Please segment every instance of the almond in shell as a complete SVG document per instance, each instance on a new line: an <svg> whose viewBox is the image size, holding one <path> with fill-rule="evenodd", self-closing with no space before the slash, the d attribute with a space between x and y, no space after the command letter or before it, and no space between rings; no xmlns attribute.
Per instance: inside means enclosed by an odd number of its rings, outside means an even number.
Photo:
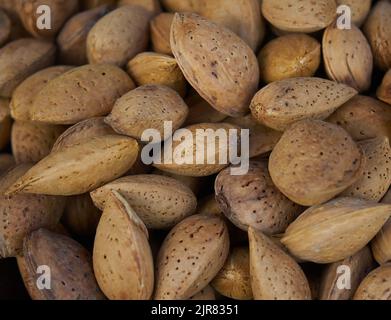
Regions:
<svg viewBox="0 0 391 320"><path fill-rule="evenodd" d="M391 284L391 264L389 263L381 266L371 272L362 282L358 288L354 296L354 300L390 300Z"/></svg>
<svg viewBox="0 0 391 320"><path fill-rule="evenodd" d="M312 119L323 120L332 114L335 110L357 94L356 90L343 84L339 84L328 80L312 77L303 77L301 78L292 78L274 82L261 89L252 100L250 109L254 118L262 124L279 131L285 131L289 126L298 121L306 119Z"/></svg>
<svg viewBox="0 0 391 320"><path fill-rule="evenodd" d="M172 13L162 12L152 20L150 24L151 36L152 47L155 52L168 55L172 55L171 47L170 42L170 33L172 22L174 18L174 14Z"/></svg>
<svg viewBox="0 0 391 320"><path fill-rule="evenodd" d="M377 97L381 100L391 105L391 68L386 74L383 79L382 83L377 92Z"/></svg>
<svg viewBox="0 0 391 320"><path fill-rule="evenodd" d="M289 250L293 255L303 260L318 263L333 263L353 255L367 245L370 241L379 231L391 215L391 205L379 204L356 198L338 198L323 205L314 206L308 209L288 227L281 241Z"/></svg>
<svg viewBox="0 0 391 320"><path fill-rule="evenodd" d="M297 263L277 245L260 231L249 228L248 232L249 236L250 266L250 272L252 291L255 300L311 300L311 293L308 281L303 271Z"/></svg>
<svg viewBox="0 0 391 320"><path fill-rule="evenodd" d="M131 5L138 6L144 9L148 12L151 17L153 17L159 14L162 10L159 0L119 0L118 6Z"/></svg>
<svg viewBox="0 0 391 320"><path fill-rule="evenodd" d="M124 198L118 192L114 191L109 197L98 226L94 244L93 257L93 261L94 271L99 285L101 289L110 300L143 300L150 299L153 293L154 279L154 273L153 260L150 246L148 242L148 232L144 224Z"/></svg>
<svg viewBox="0 0 391 320"><path fill-rule="evenodd" d="M227 227L222 219L216 216L200 215L195 215L184 220L175 226L170 232L164 241L160 249L157 261L156 287L155 296L155 300L184 300L189 298L198 292L208 284L217 274L224 264L229 252L229 239Z"/></svg>

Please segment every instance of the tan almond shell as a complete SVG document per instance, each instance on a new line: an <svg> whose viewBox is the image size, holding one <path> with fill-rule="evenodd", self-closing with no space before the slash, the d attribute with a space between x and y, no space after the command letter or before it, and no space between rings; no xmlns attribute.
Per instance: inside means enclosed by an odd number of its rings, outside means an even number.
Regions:
<svg viewBox="0 0 391 320"><path fill-rule="evenodd" d="M0 75L0 96L10 98L16 87L28 77L36 72L53 64L55 59L56 48L54 44L29 38L25 38L10 42L0 49L0 69L3 70Z"/></svg>
<svg viewBox="0 0 391 320"><path fill-rule="evenodd" d="M307 278L300 267L293 258L286 253L277 245L260 231L259 232L250 227L248 231L249 239L250 275L253 295L255 300L311 300L311 293Z"/></svg>
<svg viewBox="0 0 391 320"><path fill-rule="evenodd" d="M20 192L27 193L55 195L62 195L66 196L82 194L93 190L121 176L129 170L135 162L139 152L139 148L138 143L134 139L115 135L104 136L92 138L50 154L34 166L23 176L11 186L7 192L11 194Z"/></svg>
<svg viewBox="0 0 391 320"><path fill-rule="evenodd" d="M300 206L291 201L282 194L273 183L268 171L267 163L251 161L249 167L248 174L235 176L231 174L230 167L220 172L215 181L215 187L216 199L221 209L227 218L235 225L242 230L247 231L249 227L261 231L266 234L276 234L284 232L290 223L294 221L303 210Z"/></svg>
<svg viewBox="0 0 391 320"><path fill-rule="evenodd" d="M19 2L19 16L26 30L35 37L40 38L54 38L68 19L78 11L78 0L56 1L58 0L24 0ZM45 5L49 7L51 17L49 29L39 27L39 20L41 20L42 12L38 10L41 5Z"/></svg>
<svg viewBox="0 0 391 320"><path fill-rule="evenodd" d="M172 178L151 174L146 175L139 175L122 177L90 193L95 205L100 209L103 210L109 195L113 190L118 192L128 201L130 206L136 211L141 220L145 223L148 228L155 229L164 229L172 227L188 216L195 212L197 204L197 199L191 190L181 182Z"/></svg>
<svg viewBox="0 0 391 320"><path fill-rule="evenodd" d="M363 149L365 161L361 178L358 180L341 194L345 196L355 197L378 202L382 199L387 192L391 184L391 149L389 139L386 137L380 137L374 139L366 140L359 142L358 145Z"/></svg>
<svg viewBox="0 0 391 320"><path fill-rule="evenodd" d="M337 14L337 8L335 0L319 0L315 1L311 0L294 1L278 0L264 0L262 3L262 12L264 17L275 27L283 31L290 32L297 32L310 33L321 30L325 28L332 23Z"/></svg>
<svg viewBox="0 0 391 320"><path fill-rule="evenodd" d="M361 175L362 169L365 163L363 152L352 139L346 131L336 125L317 120L304 120L293 125L286 131L272 152L269 161L269 169L272 180L279 190L293 201L304 206L308 206L320 204L330 200L356 182Z"/></svg>
<svg viewBox="0 0 391 320"><path fill-rule="evenodd" d="M10 116L9 101L10 100L6 99L0 98L0 150L4 149L9 143L10 141L11 131L12 121Z"/></svg>
<svg viewBox="0 0 391 320"><path fill-rule="evenodd" d="M261 77L264 82L269 83L289 78L304 77L309 77L313 76L320 66L321 56L321 44L314 38L305 34L290 34L273 39L263 47L258 56L259 66L260 64Z"/></svg>
<svg viewBox="0 0 391 320"><path fill-rule="evenodd" d="M155 300L184 300L189 298L198 292L208 284L217 274L224 264L229 252L229 237L227 228L223 220L219 217L207 215L195 215L185 219L174 227L170 232L164 241L160 249L157 261L156 286L155 295Z"/></svg>
<svg viewBox="0 0 391 320"><path fill-rule="evenodd" d="M168 55L172 55L171 47L170 42L170 33L172 22L174 18L174 14L172 13L163 12L154 18L150 23L151 40L153 49L155 52Z"/></svg>
<svg viewBox="0 0 391 320"><path fill-rule="evenodd" d="M216 143L214 152L208 152L208 143L205 144L204 156L204 160L202 164L197 164L196 160L197 158L196 150L197 140L207 141L196 134L197 130L203 130L212 129L215 133L221 129L227 132L227 138L230 134L230 130L236 130L237 134L239 134L241 129L236 126L226 123L202 123L189 126L185 128L192 133L193 141L193 145L188 144L180 145L181 142L175 141L166 141L165 148L169 148L172 147L173 153L172 157L173 159L172 163L165 163L163 159L160 164L156 162L160 159L155 156L155 161L153 165L158 169L168 172L180 175L196 177L203 177L210 176L219 172L230 164L224 158L220 164L220 156L219 154L221 150L227 150L227 154L230 154L230 146L229 141L225 141L222 138L221 149L219 143ZM183 159L186 163L180 163ZM214 158L215 164L211 163ZM185 151L180 153L179 151ZM231 149L232 152L235 151Z"/></svg>
<svg viewBox="0 0 391 320"><path fill-rule="evenodd" d="M85 194L69 197L66 204L63 216L62 217L62 221L64 224L72 233L82 237L89 237L94 236L101 216L101 211L97 208L95 206L89 194Z"/></svg>
<svg viewBox="0 0 391 320"><path fill-rule="evenodd" d="M220 122L227 118L228 116L216 110L196 92L192 92L186 97L185 101L189 108L189 113L186 122L185 122L187 126L190 125L202 123L215 123Z"/></svg>
<svg viewBox="0 0 391 320"><path fill-rule="evenodd" d="M236 118L232 118L230 117L224 120L225 122L233 124L238 126L244 129L249 129L249 154L250 158L251 158L263 155L273 150L273 149L280 139L283 133L265 126L257 122L251 114L245 115L247 116Z"/></svg>
<svg viewBox="0 0 391 320"><path fill-rule="evenodd" d="M163 0L162 3L169 11L176 12L194 12L232 31L240 37L255 51L257 50L265 35L265 27L263 19L260 12L259 0L237 0L233 2L230 0L215 0L211 1L207 0Z"/></svg>
<svg viewBox="0 0 391 320"><path fill-rule="evenodd" d="M348 6L351 10L352 16L351 15L352 22L356 24L359 27L363 24L367 17L370 11L372 3L372 0L336 0L338 6L343 5L344 5Z"/></svg>
<svg viewBox="0 0 391 320"><path fill-rule="evenodd" d="M151 250L148 240L148 232L145 226L136 213L122 196L118 192L114 191L109 195L107 205L104 210L98 226L94 244L93 255L93 261L94 271L99 285L101 289L110 300L143 300L150 299L153 293L154 281L154 268Z"/></svg>
<svg viewBox="0 0 391 320"><path fill-rule="evenodd" d="M292 78L274 82L261 89L254 97L250 107L253 117L262 124L279 131L284 131L289 128L292 124L301 120L310 119L323 120L330 116L335 110L357 94L356 90L343 84L339 84L329 80L313 77L302 77L300 78Z"/></svg>
<svg viewBox="0 0 391 320"><path fill-rule="evenodd" d="M327 120L344 128L353 138L353 139L359 141L383 136L387 136L391 140L391 108L386 104L373 98L366 96L359 95L354 97L337 110L334 114L330 116Z"/></svg>
<svg viewBox="0 0 391 320"><path fill-rule="evenodd" d="M320 282L319 300L351 300L356 290L361 282L366 276L375 266L371 251L368 246L366 246L352 256L345 259L328 265L323 272ZM350 275L350 289L340 288L339 285L339 279L342 277Z"/></svg>
<svg viewBox="0 0 391 320"><path fill-rule="evenodd" d="M15 165L15 161L13 156L10 154L9 154L4 153L0 154L0 175L1 175Z"/></svg>
<svg viewBox="0 0 391 320"><path fill-rule="evenodd" d="M36 121L54 124L74 124L88 118L107 115L111 110L116 100L128 91L134 89L135 85L126 72L115 66L101 64L103 65L87 65L73 69L57 77L49 82L35 97L31 112L31 120Z"/></svg>
<svg viewBox="0 0 391 320"><path fill-rule="evenodd" d="M16 163L26 163L30 162L34 163L40 161L50 153L53 145L57 139L64 131L66 127L57 125L53 125L27 121L15 121L12 126L11 143L12 150Z"/></svg>
<svg viewBox="0 0 391 320"><path fill-rule="evenodd" d="M381 100L391 105L391 68L386 74L383 79L381 86L378 89L377 93L377 97Z"/></svg>
<svg viewBox="0 0 391 320"><path fill-rule="evenodd" d="M174 18L171 30L171 47L174 55L185 77L201 96L217 110L231 116L240 116L247 113L250 101L258 87L259 77L259 69L257 59L250 47L230 30L223 28L195 14L186 13L181 15L177 13Z"/></svg>
<svg viewBox="0 0 391 320"><path fill-rule="evenodd" d="M119 0L118 2L118 6L131 5L139 6L144 9L149 13L149 15L153 17L161 13L162 9L159 0Z"/></svg>
<svg viewBox="0 0 391 320"><path fill-rule="evenodd" d="M90 118L86 120L80 122L69 128L61 134L53 145L52 152L60 151L59 150L79 143L85 140L95 137L99 137L107 135L114 135L115 133L113 129L108 125L104 121L104 117L96 117L94 118Z"/></svg>
<svg viewBox="0 0 391 320"><path fill-rule="evenodd" d="M366 36L371 46L374 58L375 64L383 70L386 71L391 68L391 3L387 1L381 0L376 3L372 9L365 24L363 29Z"/></svg>
<svg viewBox="0 0 391 320"><path fill-rule="evenodd" d="M11 29L12 27L10 18L8 16L4 10L0 9L0 47L2 47L8 40L11 34Z"/></svg>
<svg viewBox="0 0 391 320"><path fill-rule="evenodd" d="M183 97L186 95L186 81L175 59L169 56L152 52L146 52L136 55L127 65L127 70L131 77L136 83L139 86L148 85L150 84L167 86L176 91Z"/></svg>
<svg viewBox="0 0 391 320"><path fill-rule="evenodd" d="M341 29L337 27L336 21L326 29L323 36L323 57L327 74L329 78L337 82L346 84L360 92L368 90L371 86L373 67L373 57L371 48L366 38L360 29L354 25L349 29Z"/></svg>
<svg viewBox="0 0 391 320"><path fill-rule="evenodd" d="M188 299L191 300L200 301L207 300L211 301L212 300L216 300L216 296L213 288L209 285L202 289L201 291L194 295L190 298Z"/></svg>
<svg viewBox="0 0 391 320"><path fill-rule="evenodd" d="M45 229L39 229L26 237L24 242L23 259L19 261L20 270L26 286L33 300L104 300L105 298L99 288L95 279L92 267L91 255L87 250L74 240L66 236L54 233ZM37 281L41 275L36 269L40 266L46 266L50 268L51 284L51 290L39 290L37 287Z"/></svg>
<svg viewBox="0 0 391 320"><path fill-rule="evenodd" d="M112 8L108 5L102 5L102 6L77 14L68 20L57 37L57 42L59 50L59 60L65 64L78 66L88 64L86 43L88 34L97 21L107 14Z"/></svg>
<svg viewBox="0 0 391 320"><path fill-rule="evenodd" d="M368 244L371 239L376 235L391 215L391 205L379 204L356 198L337 198L323 205L314 206L308 209L288 227L281 241L289 250L293 255L305 261L309 261L322 264L335 262L351 256Z"/></svg>
<svg viewBox="0 0 391 320"><path fill-rule="evenodd" d="M391 282L391 264L389 263L381 266L371 272L362 282L356 292L353 299L356 300L390 300Z"/></svg>
<svg viewBox="0 0 391 320"><path fill-rule="evenodd" d="M250 270L249 249L246 247L236 247L231 249L231 251L224 266L213 280L211 284L214 289L222 295L229 298L239 300L251 300L253 297L250 280Z"/></svg>
<svg viewBox="0 0 391 320"><path fill-rule="evenodd" d="M147 47L149 38L149 24L150 16L147 10L139 6L130 5L120 7L106 15L98 21L90 31L87 38L87 55L89 63L94 64L113 64L122 67L137 54L144 51Z"/></svg>
<svg viewBox="0 0 391 320"><path fill-rule="evenodd" d="M0 192L0 257L13 257L22 254L23 240L29 233L39 228L44 227L51 228L58 224L64 209L65 201L62 197L57 197L41 195L11 195L13 196L4 195L5 190L27 172L33 166L30 164L22 164L11 169L1 177L0 182L1 187Z"/></svg>
<svg viewBox="0 0 391 320"><path fill-rule="evenodd" d="M72 67L68 66L54 66L42 70L33 74L21 83L15 90L12 96L10 107L12 118L16 120L28 121L32 119L30 113L32 109L33 103L35 97L42 88L50 81L55 78L72 69Z"/></svg>
<svg viewBox="0 0 391 320"><path fill-rule="evenodd" d="M105 118L105 122L111 126L117 133L126 135L141 140L146 131L152 129L160 133L161 141L165 140L171 136L172 132L165 132L165 122L171 121L173 132L180 128L186 119L188 114L188 107L178 93L171 88L161 85L154 85L150 84L139 87L127 93L117 100L110 114Z"/></svg>

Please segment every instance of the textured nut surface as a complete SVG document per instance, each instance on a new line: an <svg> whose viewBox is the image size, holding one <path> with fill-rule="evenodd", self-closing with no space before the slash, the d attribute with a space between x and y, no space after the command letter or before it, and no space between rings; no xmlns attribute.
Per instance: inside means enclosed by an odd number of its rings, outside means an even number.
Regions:
<svg viewBox="0 0 391 320"><path fill-rule="evenodd" d="M391 276L391 264L389 263L379 267L370 273L363 281L360 285L356 292L354 296L354 300L390 300Z"/></svg>
<svg viewBox="0 0 391 320"><path fill-rule="evenodd" d="M382 83L377 92L377 97L381 100L391 105L391 68L386 74L383 79Z"/></svg>
<svg viewBox="0 0 391 320"><path fill-rule="evenodd" d="M153 48L155 52L170 55L172 55L171 47L170 42L170 33L172 22L174 18L174 13L167 13L165 12L160 14L153 19L150 24L151 32L151 40Z"/></svg>

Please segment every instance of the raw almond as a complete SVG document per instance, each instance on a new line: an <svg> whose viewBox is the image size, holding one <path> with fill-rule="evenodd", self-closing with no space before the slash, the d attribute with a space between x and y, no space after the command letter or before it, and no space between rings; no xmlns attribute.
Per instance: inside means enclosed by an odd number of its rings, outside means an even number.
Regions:
<svg viewBox="0 0 391 320"><path fill-rule="evenodd" d="M134 88L134 83L124 71L115 66L102 64L100 65L87 65L73 69L57 77L49 82L35 97L31 112L31 120L54 124L74 124L88 118L106 115L110 112L116 100L121 96Z"/></svg>
<svg viewBox="0 0 391 320"><path fill-rule="evenodd" d="M174 179L179 181L185 185L192 190L195 195L198 195L202 190L203 192L203 187L206 186L206 178L198 177L194 177L178 175L172 173L166 172L156 169L152 172L155 174L173 178Z"/></svg>
<svg viewBox="0 0 391 320"><path fill-rule="evenodd" d="M111 126L116 132L133 137L141 140L146 130L153 129L158 131L162 140L166 140L171 134L171 132L165 132L165 121L172 121L172 130L176 130L180 128L186 119L188 114L188 108L177 92L165 86L152 84L140 87L127 93L117 100L110 115L104 121Z"/></svg>
<svg viewBox="0 0 391 320"><path fill-rule="evenodd" d="M287 130L271 153L269 164L269 169L272 180L279 190L294 202L306 206L316 205L330 200L353 184L359 179L364 162L362 152L346 131L336 125L317 120L306 120L295 123Z"/></svg>
<svg viewBox="0 0 391 320"><path fill-rule="evenodd" d="M323 120L332 114L335 110L357 94L356 90L343 84L339 84L328 80L312 77L303 77L301 78L292 78L274 82L261 89L252 100L250 109L254 118L262 124L279 131L285 131L289 126L298 121L306 119L312 119Z"/></svg>
<svg viewBox="0 0 391 320"><path fill-rule="evenodd" d="M57 42L59 49L59 58L62 63L72 65L82 65L87 64L87 60L86 43L88 34L97 21L109 12L111 8L109 5L104 5L94 9L88 10L75 15L65 24L57 38Z"/></svg>
<svg viewBox="0 0 391 320"><path fill-rule="evenodd" d="M1 189L0 190L0 257L14 257L22 253L23 239L31 232L39 228L44 227L50 228L55 226L59 221L64 209L65 199L58 197L39 195L16 195L10 196L4 195L5 190L27 172L33 166L30 164L23 164L13 168L2 176L0 180Z"/></svg>
<svg viewBox="0 0 391 320"><path fill-rule="evenodd" d="M258 86L259 76L259 69L256 57L251 49L247 46L245 42L229 30L219 26L195 14L175 14L171 30L171 47L174 55L185 77L201 96L220 112L233 116L243 115L247 112L250 101Z"/></svg>
<svg viewBox="0 0 391 320"><path fill-rule="evenodd" d="M33 39L27 38L23 39L19 39L9 43L0 49L0 69L3 70L0 75L0 96L10 98L16 87L28 77L36 72L49 66L54 63L56 50L55 46L51 43Z"/></svg>
<svg viewBox="0 0 391 320"><path fill-rule="evenodd" d="M172 22L174 18L174 14L170 13L162 12L152 20L150 24L151 34L151 40L153 48L155 52L163 54L172 55L171 47L170 42L170 33Z"/></svg>
<svg viewBox="0 0 391 320"><path fill-rule="evenodd" d="M371 84L373 67L373 57L370 45L361 30L354 25L349 29L340 29L337 25L336 21L325 30L323 37L323 57L327 74L329 78L337 82L346 84L360 92L368 90Z"/></svg>
<svg viewBox="0 0 391 320"><path fill-rule="evenodd" d="M11 32L11 21L7 14L3 11L5 10L0 9L0 47L1 47L6 43L10 36Z"/></svg>
<svg viewBox="0 0 391 320"><path fill-rule="evenodd" d="M146 52L136 55L127 65L127 71L138 86L149 85L147 84L163 85L171 88L179 93L183 97L186 93L186 81L175 59L170 56L151 52Z"/></svg>
<svg viewBox="0 0 391 320"><path fill-rule="evenodd" d="M264 17L275 27L283 31L292 32L298 32L309 33L321 30L325 28L332 23L337 14L337 8L335 0L319 0L315 1L311 0L294 1L278 0L264 0L262 3L262 12Z"/></svg>
<svg viewBox="0 0 391 320"><path fill-rule="evenodd" d="M138 144L134 139L121 136L111 135L92 138L50 154L33 167L13 185L8 189L8 194L18 193L16 192L56 195L76 195L85 193L95 189L121 176L131 168L137 157L139 149Z"/></svg>
<svg viewBox="0 0 391 320"><path fill-rule="evenodd" d="M382 83L377 92L377 97L381 100L391 105L391 68L386 74L383 79Z"/></svg>
<svg viewBox="0 0 391 320"><path fill-rule="evenodd" d="M123 177L103 186L100 188L91 192L91 196L96 206L102 210L104 209L108 196L113 190L118 192L128 201L130 206L136 211L141 220L145 223L148 228L157 229L171 228L186 217L194 213L197 205L197 201L192 191L182 183L172 178L150 174L148 175L139 175Z"/></svg>
<svg viewBox="0 0 391 320"><path fill-rule="evenodd" d="M8 144L10 140L11 127L12 123L10 115L9 102L9 100L7 99L0 98L0 149L4 149Z"/></svg>
<svg viewBox="0 0 391 320"><path fill-rule="evenodd" d="M378 67L385 71L391 68L391 3L387 1L381 0L376 3L372 9L366 22L363 29L370 44L371 45L375 63Z"/></svg>
<svg viewBox="0 0 391 320"><path fill-rule="evenodd" d="M11 114L13 119L18 120L26 121L31 119L30 113L32 109L33 103L34 98L43 87L50 81L55 78L72 69L72 67L68 66L55 66L47 68L35 73L22 82L16 89L13 94L10 106Z"/></svg>
<svg viewBox="0 0 391 320"><path fill-rule="evenodd" d="M366 246L352 256L331 264L326 267L323 273L320 286L319 300L350 300L361 282L366 276L375 266L371 251L368 246ZM343 285L342 279L350 276L350 289Z"/></svg>
<svg viewBox="0 0 391 320"><path fill-rule="evenodd" d="M362 282L356 292L354 296L354 300L390 300L391 282L391 264L389 263L381 266L376 269L369 274Z"/></svg>
<svg viewBox="0 0 391 320"><path fill-rule="evenodd" d="M19 1L20 5L18 6L19 12L19 16L26 30L35 37L42 38L53 38L60 30L68 18L78 11L78 0L72 0L62 1L54 0L25 0ZM50 28L42 27L42 13L40 9L44 4L50 8Z"/></svg>
<svg viewBox="0 0 391 320"><path fill-rule="evenodd" d="M351 11L352 17L351 15L352 22L356 24L359 27L363 24L367 17L369 13L371 8L372 0L336 0L338 6L343 5L345 5L349 7Z"/></svg>
<svg viewBox="0 0 391 320"><path fill-rule="evenodd" d="M41 160L49 154L55 142L65 129L65 126L53 125L48 125L34 122L24 121L14 121L12 128L11 143L13 155L14 155L16 163L20 163L37 162Z"/></svg>
<svg viewBox="0 0 391 320"><path fill-rule="evenodd" d="M303 260L318 263L332 263L347 258L363 248L379 231L391 215L391 205L379 204L356 198L338 198L325 204L312 207L307 210L288 227L281 241L289 250L294 255Z"/></svg>
<svg viewBox="0 0 391 320"><path fill-rule="evenodd" d="M344 128L354 139L359 141L383 136L387 136L391 140L391 109L388 105L370 97L358 95L350 100L341 107L332 115L327 120Z"/></svg>
<svg viewBox="0 0 391 320"><path fill-rule="evenodd" d="M253 297L250 280L250 274L249 251L248 247L234 247L232 250L225 264L212 282L212 285L214 289L224 296L232 299L241 300L251 300Z"/></svg>
<svg viewBox="0 0 391 320"><path fill-rule="evenodd" d="M154 271L152 254L148 240L148 232L144 224L124 198L118 192L114 191L109 197L101 219L99 223L94 243L93 260L94 271L99 285L101 289L110 300L141 300L150 299L153 293L154 279Z"/></svg>
<svg viewBox="0 0 391 320"><path fill-rule="evenodd" d="M316 39L304 34L292 34L279 37L271 41L263 47L258 57L262 80L267 83L269 83L289 78L302 77L309 77L313 76L319 67L321 59L321 45Z"/></svg>
<svg viewBox="0 0 391 320"><path fill-rule="evenodd" d="M101 300L105 299L96 282L93 272L90 253L78 243L72 239L68 237L54 233L44 229L39 229L26 237L24 243L23 256L24 254L24 268L21 269L23 278L27 288L33 300ZM46 266L49 268L51 277L51 290L40 290L36 287L40 280L41 273L37 272L38 266Z"/></svg>
<svg viewBox="0 0 391 320"><path fill-rule="evenodd" d="M391 184L391 151L389 139L386 137L380 137L378 138L372 139L359 142L358 145L363 149L364 153L365 163L363 168L362 177L342 193L342 195L361 198L378 202L381 200L388 190Z"/></svg>
<svg viewBox="0 0 391 320"><path fill-rule="evenodd" d="M229 238L227 228L224 222L221 218L215 216L199 215L195 215L184 220L175 226L170 232L164 241L159 253L157 261L156 287L155 296L155 300L184 300L189 298L198 292L208 284L216 275L223 266L228 255L229 251Z"/></svg>
<svg viewBox="0 0 391 320"><path fill-rule="evenodd" d="M279 191L273 183L268 172L267 163L251 161L248 174L237 176L231 175L230 167L220 172L215 181L215 187L216 199L221 209L227 218L236 226L245 231L250 227L268 234L275 234L284 232L288 226L302 211L301 207L288 199Z"/></svg>
<svg viewBox="0 0 391 320"><path fill-rule="evenodd" d="M311 293L308 282L304 273L300 267L293 259L261 232L249 227L248 234L249 234L250 266L250 273L252 290L255 300L311 300Z"/></svg>
<svg viewBox="0 0 391 320"><path fill-rule="evenodd" d="M220 154L230 154L237 147L228 141L224 137L217 142L214 150L208 150L208 145L210 142L205 143L205 136L196 132L204 132L209 141L215 141L214 134L209 134L206 130L211 129L215 133L225 131L228 138L231 134L230 130L237 130L236 133L240 132L238 127L227 123L201 123L184 128L192 132L193 144L190 143L180 144L184 142L178 140L165 142L165 148L172 151L172 163L165 162L164 159L160 159L155 156L154 166L161 170L180 175L198 177L210 176L219 172L230 164L226 159L220 159ZM204 148L204 158L197 161L197 143ZM175 137L181 132L177 131L174 135ZM198 158L200 157L200 153L198 153ZM159 161L162 163L157 163Z"/></svg>
<svg viewBox="0 0 391 320"><path fill-rule="evenodd" d="M208 285L209 286L207 286L199 292L190 298L188 299L190 300L194 300L198 301L205 300L216 300L215 293L212 287Z"/></svg>
<svg viewBox="0 0 391 320"><path fill-rule="evenodd" d="M94 64L113 64L122 67L133 57L147 48L149 36L149 24L150 16L147 10L139 6L131 5L125 5L111 12L99 20L90 31L87 38L87 55L89 63Z"/></svg>

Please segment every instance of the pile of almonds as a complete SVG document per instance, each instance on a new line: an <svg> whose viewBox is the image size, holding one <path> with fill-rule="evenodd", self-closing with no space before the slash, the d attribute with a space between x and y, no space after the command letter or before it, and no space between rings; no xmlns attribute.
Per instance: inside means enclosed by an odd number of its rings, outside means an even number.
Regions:
<svg viewBox="0 0 391 320"><path fill-rule="evenodd" d="M13 298L20 296L19 273L31 299L210 300L228 298L240 300L306 300L391 299L391 0L119 0L0 0L0 232L0 297ZM162 143L172 135L164 130L164 121L171 121L174 132L185 127L193 133L200 129L224 130L250 129L249 170L245 174L233 176L231 163L143 163L143 132L151 128L160 133ZM350 7L352 24L347 28L341 27L343 13L340 4ZM41 28L42 16L41 5L49 6L50 28ZM46 270L50 270L50 287L40 287Z"/></svg>

